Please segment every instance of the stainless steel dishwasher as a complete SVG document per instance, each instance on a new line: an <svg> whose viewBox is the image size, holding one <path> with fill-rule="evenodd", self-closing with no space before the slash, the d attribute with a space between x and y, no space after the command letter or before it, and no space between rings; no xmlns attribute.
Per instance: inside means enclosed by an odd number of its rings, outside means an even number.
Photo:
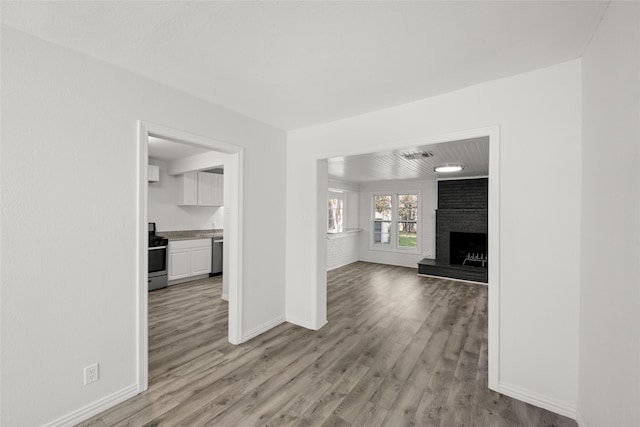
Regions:
<svg viewBox="0 0 640 427"><path fill-rule="evenodd" d="M211 271L210 276L221 275L223 272L223 238L212 238L212 256Z"/></svg>

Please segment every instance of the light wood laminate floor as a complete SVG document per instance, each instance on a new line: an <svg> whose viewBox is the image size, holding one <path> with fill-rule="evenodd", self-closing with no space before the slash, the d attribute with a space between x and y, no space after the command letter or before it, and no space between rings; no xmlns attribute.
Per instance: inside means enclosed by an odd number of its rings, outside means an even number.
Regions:
<svg viewBox="0 0 640 427"><path fill-rule="evenodd" d="M149 390L81 424L85 426L291 426L438 426L576 426L575 421L487 390L487 286L417 276L415 269L358 262L328 273L328 324L317 332L289 324L283 324L240 346L232 346L227 341L227 303L221 300L221 278L203 279L149 293Z"/></svg>

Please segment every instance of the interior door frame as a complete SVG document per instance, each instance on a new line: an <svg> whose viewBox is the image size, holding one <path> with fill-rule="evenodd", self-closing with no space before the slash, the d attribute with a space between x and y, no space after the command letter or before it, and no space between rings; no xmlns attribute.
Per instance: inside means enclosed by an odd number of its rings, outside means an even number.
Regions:
<svg viewBox="0 0 640 427"><path fill-rule="evenodd" d="M342 149L317 155L314 162L316 191L316 204L315 211L317 228L314 234L316 246L315 261L317 283L313 306L314 310L313 318L316 322L313 329L319 329L326 324L327 302L327 273L326 225L327 217L326 203L328 191L328 158L366 154L379 151L401 149L420 145L443 144L459 140L481 137L489 137L488 231L488 251L491 255L491 261L488 266L488 387L497 392L499 388L500 358L500 127L496 125L487 127L456 132L422 137L417 139L392 141L376 146L374 150L367 148Z"/></svg>
<svg viewBox="0 0 640 427"><path fill-rule="evenodd" d="M137 197L138 202L137 211L137 287L136 291L137 301L137 377L138 393L148 389L148 261L147 257L148 245L148 137L152 136L228 154L230 160L224 174L230 178L225 180L224 208L224 229L225 247L229 247L229 268L225 273L229 279L228 341L236 346L242 342L243 240L243 159L244 149L239 146L180 130L140 120L137 124L138 132L137 142L138 146L137 173L138 186Z"/></svg>

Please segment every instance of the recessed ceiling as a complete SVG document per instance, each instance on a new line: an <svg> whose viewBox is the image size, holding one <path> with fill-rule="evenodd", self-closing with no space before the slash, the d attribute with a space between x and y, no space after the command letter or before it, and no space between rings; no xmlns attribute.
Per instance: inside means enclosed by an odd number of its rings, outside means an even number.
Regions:
<svg viewBox="0 0 640 427"><path fill-rule="evenodd" d="M204 148L189 145L170 141L150 136L148 142L148 156L159 160L170 161L178 159L203 153L211 150Z"/></svg>
<svg viewBox="0 0 640 427"><path fill-rule="evenodd" d="M405 149L334 158L328 159L328 169L329 177L337 180L355 183L404 179L440 179L487 176L489 161L489 137L484 137L474 138L437 144L409 147ZM453 173L434 173L434 167L444 164L461 164L465 166L462 171ZM416 156L416 159L407 159L406 154L424 152L434 154L430 157Z"/></svg>
<svg viewBox="0 0 640 427"><path fill-rule="evenodd" d="M286 130L322 123L413 101L483 82L551 65L580 57L604 13L609 2L575 1L491 2L486 1L410 2L177 2L154 1L133 2L52 1L48 2L2 2L2 23L135 72L209 101Z"/></svg>

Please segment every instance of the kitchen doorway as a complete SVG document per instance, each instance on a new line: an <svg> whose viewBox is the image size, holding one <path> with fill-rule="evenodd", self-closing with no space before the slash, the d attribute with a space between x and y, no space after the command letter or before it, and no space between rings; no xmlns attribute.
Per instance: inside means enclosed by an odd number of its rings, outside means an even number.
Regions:
<svg viewBox="0 0 640 427"><path fill-rule="evenodd" d="M222 153L226 155L224 187L224 211L225 259L225 282L228 278L228 341L233 345L241 344L242 318L242 250L243 148L238 146L187 132L143 121L138 121L138 164L137 255L138 276L137 285L137 371L138 392L146 391L148 384L148 205L148 146L149 136L194 147L199 147L213 153Z"/></svg>

